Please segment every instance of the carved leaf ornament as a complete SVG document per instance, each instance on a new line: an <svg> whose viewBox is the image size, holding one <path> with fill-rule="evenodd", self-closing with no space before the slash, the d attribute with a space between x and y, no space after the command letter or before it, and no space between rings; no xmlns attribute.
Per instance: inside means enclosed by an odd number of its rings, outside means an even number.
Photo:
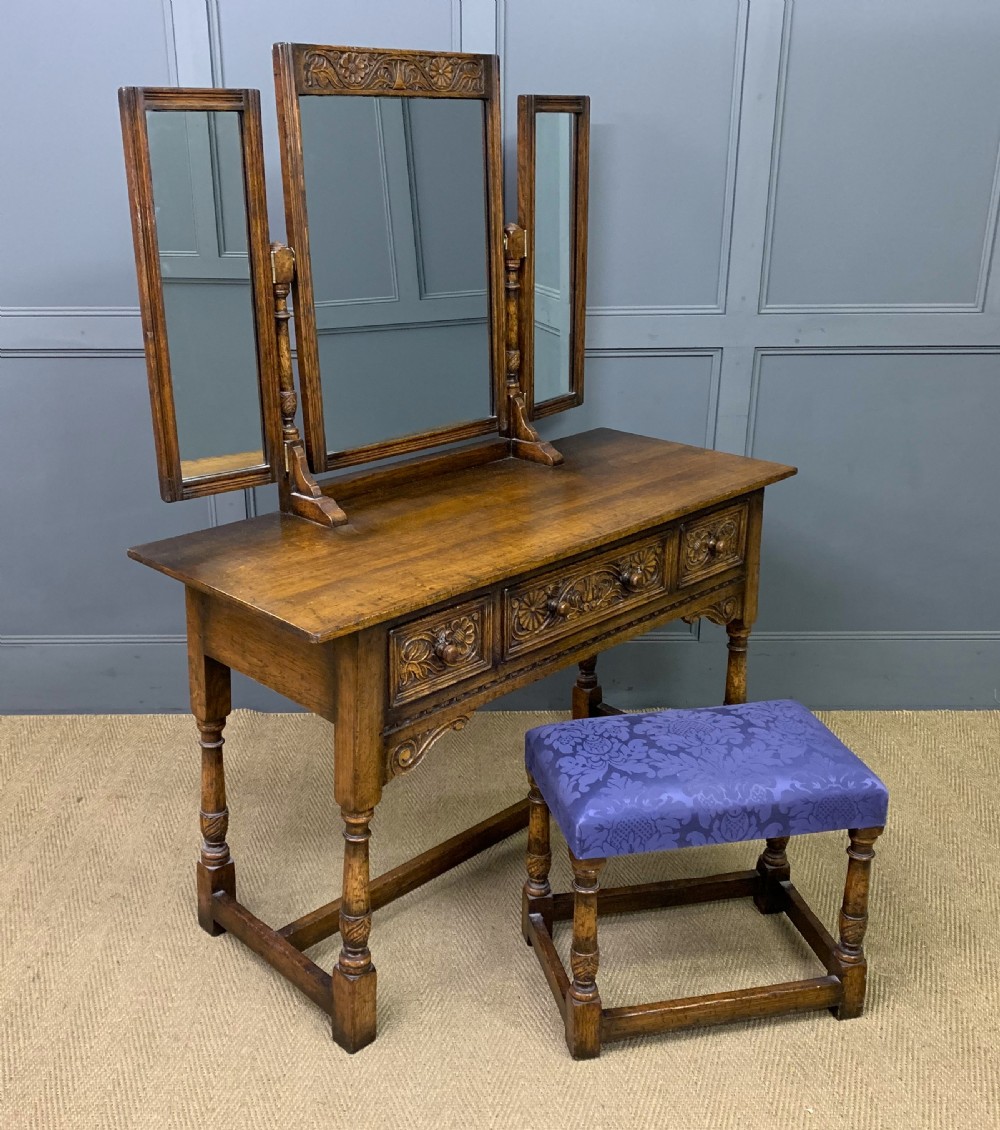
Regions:
<svg viewBox="0 0 1000 1130"><path fill-rule="evenodd" d="M682 617L684 622L691 624L703 617L720 626L724 626L742 616L742 599L737 596L727 596L715 601L696 612Z"/></svg>
<svg viewBox="0 0 1000 1130"><path fill-rule="evenodd" d="M386 778L389 779L411 769L419 763L430 748L448 730L461 731L468 722L468 715L459 717L413 737L394 747L389 753L386 764Z"/></svg>
<svg viewBox="0 0 1000 1130"><path fill-rule="evenodd" d="M477 95L482 95L486 89L482 60L445 55L395 54L383 52L329 51L314 50L305 54L302 64L305 85L309 88L362 91L383 91L400 90Z"/></svg>

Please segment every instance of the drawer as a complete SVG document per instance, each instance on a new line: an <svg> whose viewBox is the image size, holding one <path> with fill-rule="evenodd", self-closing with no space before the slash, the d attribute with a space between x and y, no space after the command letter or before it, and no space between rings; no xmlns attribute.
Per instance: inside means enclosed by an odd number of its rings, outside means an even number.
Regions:
<svg viewBox="0 0 1000 1130"><path fill-rule="evenodd" d="M682 586L691 584L739 565L744 561L746 543L748 507L745 502L682 524L679 545L678 583Z"/></svg>
<svg viewBox="0 0 1000 1130"><path fill-rule="evenodd" d="M392 630L389 635L389 684L391 706L406 703L491 668L493 644L493 605L488 597L445 610Z"/></svg>
<svg viewBox="0 0 1000 1130"><path fill-rule="evenodd" d="M507 589L503 592L504 656L514 655L569 633L578 627L592 624L667 591L666 550L668 535L600 556L575 568L558 570Z"/></svg>

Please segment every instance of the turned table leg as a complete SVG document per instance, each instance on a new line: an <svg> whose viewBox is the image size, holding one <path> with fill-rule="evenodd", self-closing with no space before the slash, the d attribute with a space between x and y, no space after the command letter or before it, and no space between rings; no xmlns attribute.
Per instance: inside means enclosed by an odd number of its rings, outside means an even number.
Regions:
<svg viewBox="0 0 1000 1130"><path fill-rule="evenodd" d="M747 700L747 679L746 672L747 652L750 627L741 620L727 622L726 628L728 636L728 655L724 704L744 704Z"/></svg>
<svg viewBox="0 0 1000 1130"><path fill-rule="evenodd" d="M235 870L226 839L229 815L226 798L222 747L224 743L222 735L225 719L199 719L197 721L202 752L200 825L202 840L197 872L198 918L201 927L214 936L223 933L224 929L213 920L213 894L223 892L235 898Z"/></svg>
<svg viewBox="0 0 1000 1130"><path fill-rule="evenodd" d="M849 830L850 843L847 852L849 859L843 902L839 918L839 939L834 952L840 967L844 993L842 1002L834 1011L837 1019L844 1020L861 1016L864 1007L867 965L863 948L863 942L867 927L870 868L875 855L873 844L884 829L881 827Z"/></svg>
<svg viewBox="0 0 1000 1130"><path fill-rule="evenodd" d="M374 810L370 809L360 812L343 811L345 848L342 895L339 923L342 946L332 976L333 1009L332 1024L334 1038L348 1051L356 1051L374 1040L376 1033L376 995L377 977L368 945L372 919L371 912L369 858L370 821Z"/></svg>
<svg viewBox="0 0 1000 1130"><path fill-rule="evenodd" d="M596 981L599 964L597 901L600 874L606 862L605 858L578 860L570 852L570 860L573 871L574 908L571 965L573 977L566 998L565 1026L567 1045L574 1058L591 1058L599 1056L601 1048L601 1001Z"/></svg>
<svg viewBox="0 0 1000 1130"><path fill-rule="evenodd" d="M579 674L572 691L572 715L573 719L598 716L598 708L602 702L602 689L599 684L596 673L597 655L578 662Z"/></svg>
<svg viewBox="0 0 1000 1130"><path fill-rule="evenodd" d="M550 832L550 815L548 807L535 781L529 772L529 815L528 842L526 863L527 875L522 894L522 932L527 943L531 945L528 927L528 915L533 912L540 913L550 934L552 930L553 917L552 892L549 880L551 861Z"/></svg>
<svg viewBox="0 0 1000 1130"><path fill-rule="evenodd" d="M334 793L343 818L345 847L339 927L343 945L331 974L331 1027L333 1038L348 1052L357 1052L376 1038L376 997L377 977L369 947L372 918L369 860L370 824L380 797L384 770L382 738L387 654L384 634L371 629L336 641L333 657L336 692L334 771Z"/></svg>
<svg viewBox="0 0 1000 1130"><path fill-rule="evenodd" d="M222 892L235 898L235 869L226 840L229 815L226 798L223 756L223 731L231 706L231 675L229 667L204 654L201 645L197 606L189 597L188 608L189 674L191 705L199 733L201 752L200 826L202 838L199 861L196 866L198 919L201 927L214 937L225 931L214 919L212 895Z"/></svg>

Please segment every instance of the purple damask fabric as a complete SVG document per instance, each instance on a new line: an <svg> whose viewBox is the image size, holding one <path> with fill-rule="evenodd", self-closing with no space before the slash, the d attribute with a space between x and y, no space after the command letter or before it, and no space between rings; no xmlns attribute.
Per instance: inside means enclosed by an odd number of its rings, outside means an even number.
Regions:
<svg viewBox="0 0 1000 1130"><path fill-rule="evenodd" d="M727 706L577 720L535 728L526 734L526 764L576 857L586 859L824 831L885 825L889 792L879 778L802 705L789 699Z"/></svg>

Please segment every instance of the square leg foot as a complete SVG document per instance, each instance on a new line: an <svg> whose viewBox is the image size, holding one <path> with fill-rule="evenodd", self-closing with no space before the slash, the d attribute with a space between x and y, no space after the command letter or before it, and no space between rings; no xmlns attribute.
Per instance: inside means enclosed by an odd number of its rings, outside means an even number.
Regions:
<svg viewBox="0 0 1000 1130"><path fill-rule="evenodd" d="M226 932L224 927L214 920L213 897L216 892L226 893L235 899L235 868L232 861L217 868L209 868L199 862L196 866L197 892L197 911L199 924L210 936L218 936Z"/></svg>
<svg viewBox="0 0 1000 1130"><path fill-rule="evenodd" d="M373 1042L376 1036L376 993L377 977L375 967L360 975L345 975L337 965L331 975L332 1000L331 1027L333 1038L340 1046L350 1053L356 1052Z"/></svg>
<svg viewBox="0 0 1000 1130"><path fill-rule="evenodd" d="M867 965L863 963L844 969L841 974L841 980L843 987L843 997L839 1005L830 1010L838 1020L848 1020L860 1017L863 1013L866 995Z"/></svg>
<svg viewBox="0 0 1000 1130"><path fill-rule="evenodd" d="M834 1017L839 1021L851 1020L860 1017L864 1012L863 1003L860 1005L849 1005L845 1003L835 1007L830 1010Z"/></svg>
<svg viewBox="0 0 1000 1130"><path fill-rule="evenodd" d="M599 1057L601 1050L601 1026L602 1012L600 998L586 1002L580 1002L568 995L566 999L565 1022L566 1042L573 1059L587 1059Z"/></svg>
<svg viewBox="0 0 1000 1130"><path fill-rule="evenodd" d="M775 880L774 882L763 876L752 897L753 902L757 910L764 915L772 915L782 913L787 909L789 900L783 888Z"/></svg>

